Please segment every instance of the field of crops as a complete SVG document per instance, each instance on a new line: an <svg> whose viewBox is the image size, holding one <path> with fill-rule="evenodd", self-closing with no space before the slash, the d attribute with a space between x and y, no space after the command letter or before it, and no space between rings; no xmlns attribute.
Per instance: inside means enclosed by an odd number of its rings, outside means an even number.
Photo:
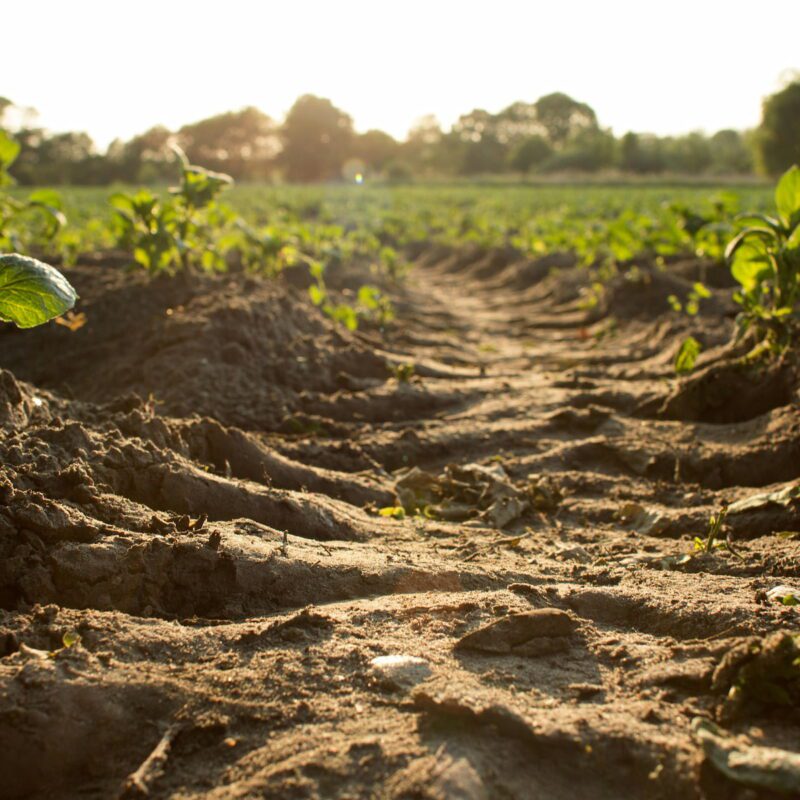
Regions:
<svg viewBox="0 0 800 800"><path fill-rule="evenodd" d="M22 254L0 262L0 320L0 339L0 757L5 797L310 798L765 798L800 796L800 645L797 636L800 601L800 366L800 170L792 169L775 187L436 185L237 186L184 160L176 189L0 190L0 252ZM64 280L28 257L59 267Z"/></svg>

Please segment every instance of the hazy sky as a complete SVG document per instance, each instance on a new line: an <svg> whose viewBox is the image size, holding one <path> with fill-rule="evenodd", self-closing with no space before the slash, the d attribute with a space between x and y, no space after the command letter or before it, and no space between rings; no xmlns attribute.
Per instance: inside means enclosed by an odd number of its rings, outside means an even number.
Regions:
<svg viewBox="0 0 800 800"><path fill-rule="evenodd" d="M253 104L279 120L298 96L307 92L327 97L353 116L357 130L379 127L401 138L422 114L435 113L445 126L477 106L496 112L514 100L532 101L551 91L563 91L593 106L602 124L618 134L630 129L663 134L753 126L759 121L761 97L779 88L781 76L800 67L800 0L772 0L761 5L735 0L593 0L481 0L402 0L312 0L285 2L258 0L137 0L120 4L105 0L41 0L9 3L3 10L4 30L1 94L41 112L37 123L54 130L87 130L102 147L116 136L127 138L160 122L172 128L220 112Z"/></svg>

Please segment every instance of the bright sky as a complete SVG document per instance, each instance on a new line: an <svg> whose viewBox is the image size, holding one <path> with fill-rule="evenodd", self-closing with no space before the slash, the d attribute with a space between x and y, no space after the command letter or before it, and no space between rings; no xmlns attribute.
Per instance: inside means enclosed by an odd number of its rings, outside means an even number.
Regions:
<svg viewBox="0 0 800 800"><path fill-rule="evenodd" d="M149 0L121 3L100 0L13 2L4 8L3 71L0 94L40 112L38 123L52 130L87 130L102 147L115 137L127 138L160 122L172 128L221 112L253 104L279 120L301 93L325 96L352 116L358 131L377 127L403 138L416 118L431 112L447 127L461 114L479 107L495 112L516 100L532 101L551 91L563 91L595 108L601 123L619 134L630 129L664 134L754 126L759 122L761 97L778 89L789 71L800 68L800 0L771 0L761 8L747 0L672 0L668 3L639 0L304 0L273 2L262 0Z"/></svg>

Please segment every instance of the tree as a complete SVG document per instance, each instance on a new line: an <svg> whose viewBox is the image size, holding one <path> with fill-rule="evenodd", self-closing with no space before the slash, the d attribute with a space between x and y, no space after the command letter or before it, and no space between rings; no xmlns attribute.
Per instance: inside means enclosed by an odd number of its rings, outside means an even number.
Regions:
<svg viewBox="0 0 800 800"><path fill-rule="evenodd" d="M351 151L354 133L350 116L334 106L329 100L306 94L297 100L288 114L280 132L283 148L280 158L289 180L305 182L338 178L344 163Z"/></svg>
<svg viewBox="0 0 800 800"><path fill-rule="evenodd" d="M476 109L468 114L462 115L453 126L452 132L459 145L460 153L458 171L463 174L473 174L499 172L505 167L507 146L499 141L496 128L496 117L483 109Z"/></svg>
<svg viewBox="0 0 800 800"><path fill-rule="evenodd" d="M201 164L207 168L229 174L236 179L268 177L273 161L281 148L276 126L270 117L254 107L247 107L240 110L220 114L182 127L178 132L178 141L192 163Z"/></svg>
<svg viewBox="0 0 800 800"><path fill-rule="evenodd" d="M84 169L94 154L94 144L89 134L76 132L66 132L44 138L39 148L39 167L36 178L37 183L52 184L82 184L85 180L83 175Z"/></svg>
<svg viewBox="0 0 800 800"><path fill-rule="evenodd" d="M757 132L757 142L760 164L763 170L772 175L781 173L794 164L800 164L800 78L786 86L781 90L765 99L762 106L762 120Z"/></svg>
<svg viewBox="0 0 800 800"><path fill-rule="evenodd" d="M377 172L382 171L387 164L398 156L400 148L400 144L388 134L379 130L370 130L365 133L357 136L353 144L352 152L354 156L363 161L370 170Z"/></svg>
<svg viewBox="0 0 800 800"><path fill-rule="evenodd" d="M711 153L711 170L717 174L747 174L753 171L753 153L744 136L738 131L726 129L714 134L709 141Z"/></svg>
<svg viewBox="0 0 800 800"><path fill-rule="evenodd" d="M451 159L450 152L450 143L446 138L437 119L434 115L425 115L417 120L409 131L406 142L401 147L404 163L408 164L412 171L416 173L423 173L431 171L447 171Z"/></svg>
<svg viewBox="0 0 800 800"><path fill-rule="evenodd" d="M114 180L135 183L141 182L148 183L158 182L174 178L177 173L174 154L169 147L175 140L175 135L164 126L155 126L147 131L133 138L127 144L115 139L109 146L106 156L109 162L109 171Z"/></svg>
<svg viewBox="0 0 800 800"><path fill-rule="evenodd" d="M700 132L693 132L683 136L662 138L665 167L668 172L687 174L699 174L708 170L712 162L711 149L707 137Z"/></svg>
<svg viewBox="0 0 800 800"><path fill-rule="evenodd" d="M597 128L588 128L578 131L570 138L566 145L551 158L545 165L546 171L571 171L592 172L613 166L616 162L617 148L617 142L610 131Z"/></svg>
<svg viewBox="0 0 800 800"><path fill-rule="evenodd" d="M655 135L646 133L642 134L628 132L621 138L619 146L620 156L620 166L623 171L639 174L648 174L659 173L664 170L664 159L662 149L662 140Z"/></svg>
<svg viewBox="0 0 800 800"><path fill-rule="evenodd" d="M546 132L551 143L557 147L563 146L567 141L581 131L598 129L598 122L594 110L587 104L578 102L564 93L557 92L539 98L534 105L536 110L536 118Z"/></svg>
<svg viewBox="0 0 800 800"><path fill-rule="evenodd" d="M546 136L547 132L538 117L536 105L519 101L512 104L497 114L494 119L494 125L495 133L499 141L512 146L517 145L523 141L536 136Z"/></svg>
<svg viewBox="0 0 800 800"><path fill-rule="evenodd" d="M519 172L527 173L541 166L552 156L553 150L548 141L542 135L536 134L519 142L511 151L509 155L509 164L512 169Z"/></svg>

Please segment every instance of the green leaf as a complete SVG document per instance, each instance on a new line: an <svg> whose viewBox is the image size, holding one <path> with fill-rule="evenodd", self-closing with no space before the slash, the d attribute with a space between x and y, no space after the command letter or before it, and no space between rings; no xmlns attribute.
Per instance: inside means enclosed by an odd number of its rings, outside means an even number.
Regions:
<svg viewBox="0 0 800 800"><path fill-rule="evenodd" d="M356 311L352 306L345 304L341 304L333 307L331 317L342 324L349 330L354 331L358 328L358 317Z"/></svg>
<svg viewBox="0 0 800 800"><path fill-rule="evenodd" d="M792 252L800 250L800 223L798 225L786 241L784 247L786 251Z"/></svg>
<svg viewBox="0 0 800 800"><path fill-rule="evenodd" d="M693 285L693 289L698 297L706 299L711 297L711 293L708 289L703 283L699 282L695 282Z"/></svg>
<svg viewBox="0 0 800 800"><path fill-rule="evenodd" d="M768 215L755 213L739 214L735 218L735 222L745 222L751 224L755 222L765 225L776 232L780 232L782 228L780 221Z"/></svg>
<svg viewBox="0 0 800 800"><path fill-rule="evenodd" d="M699 342L693 337L689 336L683 342L680 347L674 362L674 366L676 374L685 374L692 371L702 348Z"/></svg>
<svg viewBox="0 0 800 800"><path fill-rule="evenodd" d="M404 519L406 515L405 510L402 506L387 506L379 509L379 516L389 517L397 519Z"/></svg>
<svg viewBox="0 0 800 800"><path fill-rule="evenodd" d="M762 282L770 277L774 273L767 247L761 238L752 237L741 243L733 255L731 266L731 274L743 288L748 293L754 290Z"/></svg>
<svg viewBox="0 0 800 800"><path fill-rule="evenodd" d="M781 219L788 228L792 228L800 218L800 168L794 164L780 179L775 192L775 201Z"/></svg>
<svg viewBox="0 0 800 800"><path fill-rule="evenodd" d="M325 291L317 285L312 285L308 287L309 296L313 304L319 306L324 302L326 295Z"/></svg>
<svg viewBox="0 0 800 800"><path fill-rule="evenodd" d="M30 194L28 198L29 202L39 205L46 206L52 209L63 210L63 204L61 196L57 191L49 189L39 189Z"/></svg>
<svg viewBox="0 0 800 800"><path fill-rule="evenodd" d="M0 320L14 323L21 328L32 328L64 313L73 307L78 297L75 291L63 275L54 268L35 259L16 254L0 255Z"/></svg>
<svg viewBox="0 0 800 800"><path fill-rule="evenodd" d="M127 216L131 216L134 212L134 208L132 200L129 196L123 193L114 193L109 198L110 205L116 210L123 213Z"/></svg>
<svg viewBox="0 0 800 800"><path fill-rule="evenodd" d="M795 606L800 605L800 600L793 594L787 594L781 599L781 603L785 606Z"/></svg>
<svg viewBox="0 0 800 800"><path fill-rule="evenodd" d="M21 147L19 143L13 139L5 132L0 129L0 171L9 167L16 159L20 151Z"/></svg>
<svg viewBox="0 0 800 800"><path fill-rule="evenodd" d="M358 295L358 303L364 307L371 310L377 308L380 296L380 292L375 286L365 285L359 288Z"/></svg>

